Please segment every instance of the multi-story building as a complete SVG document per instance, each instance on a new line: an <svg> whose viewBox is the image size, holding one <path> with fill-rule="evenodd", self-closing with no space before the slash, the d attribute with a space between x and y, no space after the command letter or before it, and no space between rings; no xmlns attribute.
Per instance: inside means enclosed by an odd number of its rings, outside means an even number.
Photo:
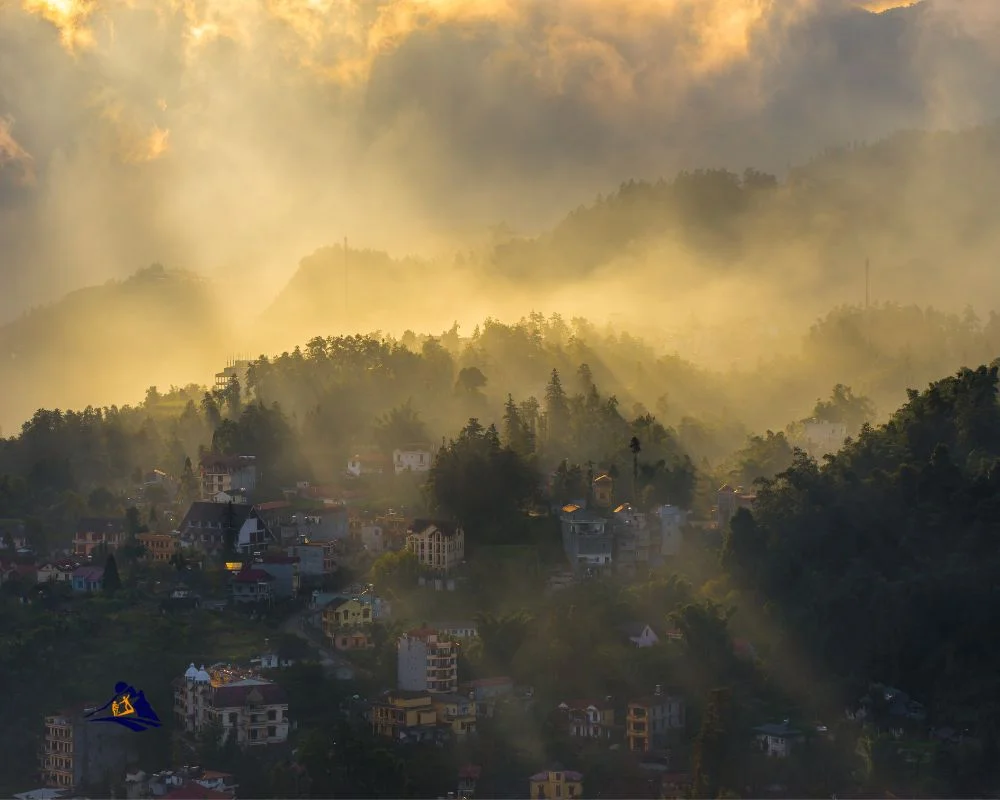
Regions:
<svg viewBox="0 0 1000 800"><path fill-rule="evenodd" d="M327 578L336 573L339 567L337 555L338 547L336 541L324 542L319 541L306 544L294 544L288 548L288 554L299 559L299 578L304 584L315 585L321 584Z"/></svg>
<svg viewBox="0 0 1000 800"><path fill-rule="evenodd" d="M242 396L246 396L250 361L242 359L238 359L227 363L227 366L220 372L215 374L215 390L222 392L227 390L231 382L235 379L238 383L240 387Z"/></svg>
<svg viewBox="0 0 1000 800"><path fill-rule="evenodd" d="M216 668L211 674L202 667L199 671L192 663L183 677L174 682L175 696L175 716L187 733L195 733L212 722L221 725L223 743L233 736L235 743L242 747L269 744L280 744L287 740L289 729L288 704L283 688L275 683L237 671Z"/></svg>
<svg viewBox="0 0 1000 800"><path fill-rule="evenodd" d="M127 536L126 522L124 518L113 517L105 518L81 518L77 524L73 542L74 552L77 557L90 557L96 547L104 546L113 551L125 543Z"/></svg>
<svg viewBox="0 0 1000 800"><path fill-rule="evenodd" d="M430 448L424 445L412 444L394 450L392 459L394 470L397 475L407 472L429 472L433 460Z"/></svg>
<svg viewBox="0 0 1000 800"><path fill-rule="evenodd" d="M179 538L176 534L168 533L145 532L136 535L136 541L145 547L147 560L157 563L164 563L169 561L173 554L179 550L180 544Z"/></svg>
<svg viewBox="0 0 1000 800"><path fill-rule="evenodd" d="M564 552L575 574L605 571L611 568L613 561L613 537L607 529L607 520L597 513L583 509L574 504L562 507L561 523Z"/></svg>
<svg viewBox="0 0 1000 800"><path fill-rule="evenodd" d="M529 777L529 795L532 800L565 800L582 797L583 785L583 775L578 772L563 769L560 765L555 765L546 770Z"/></svg>
<svg viewBox="0 0 1000 800"><path fill-rule="evenodd" d="M688 512L678 507L671 505L663 505L656 510L656 515L659 521L661 541L660 548L660 554L664 557L676 556L680 551L683 541L683 530L688 518Z"/></svg>
<svg viewBox="0 0 1000 800"><path fill-rule="evenodd" d="M275 579L272 585L272 589L275 599L291 598L297 595L300 583L299 568L299 559L295 556L272 552L266 552L254 562L254 568L265 571Z"/></svg>
<svg viewBox="0 0 1000 800"><path fill-rule="evenodd" d="M581 701L563 702L558 707L563 723L569 736L578 738L597 739L611 739L616 728L614 706L610 698L603 701Z"/></svg>
<svg viewBox="0 0 1000 800"><path fill-rule="evenodd" d="M463 736L476 731L477 717L477 704L475 700L469 697L458 694L432 694L432 699L437 715L438 722L449 725L453 734L457 736Z"/></svg>
<svg viewBox="0 0 1000 800"><path fill-rule="evenodd" d="M617 571L626 574L634 574L639 565L648 565L651 560L651 543L650 528L646 514L636 511L631 505L626 503L615 508L612 514L613 540L613 561Z"/></svg>
<svg viewBox="0 0 1000 800"><path fill-rule="evenodd" d="M390 460L380 453L372 449L354 454L348 461L347 470L348 474L358 477L365 475L382 475L391 468Z"/></svg>
<svg viewBox="0 0 1000 800"><path fill-rule="evenodd" d="M410 691L421 691L433 693L455 693L458 685L457 666L459 647L458 643L439 638L438 632L429 628L410 630L400 638L397 645L398 665L398 685L400 689Z"/></svg>
<svg viewBox="0 0 1000 800"><path fill-rule="evenodd" d="M746 491L741 487L733 488L730 484L725 484L717 491L716 522L719 529L725 530L740 507L751 511L756 501L756 494Z"/></svg>
<svg viewBox="0 0 1000 800"><path fill-rule="evenodd" d="M295 520L299 527L299 534L307 543L341 541L348 539L349 535L349 514L346 504L338 502L326 502L296 516Z"/></svg>
<svg viewBox="0 0 1000 800"><path fill-rule="evenodd" d="M663 749L666 745L671 732L683 730L685 726L685 701L674 693L664 693L661 686L657 686L652 696L634 699L627 704L626 737L628 750L642 753Z"/></svg>
<svg viewBox="0 0 1000 800"><path fill-rule="evenodd" d="M201 491L203 500L209 500L220 493L226 494L245 502L256 487L257 481L256 457L247 455L229 456L213 453L203 455L200 461Z"/></svg>
<svg viewBox="0 0 1000 800"><path fill-rule="evenodd" d="M465 539L463 529L453 523L418 519L413 522L409 529L406 539L406 549L413 553L423 567L437 571L448 571L463 563L465 556Z"/></svg>
<svg viewBox="0 0 1000 800"><path fill-rule="evenodd" d="M440 724L431 694L425 691L398 690L385 693L380 699L371 705L370 720L375 734L398 741L414 742L439 740L447 736L450 726Z"/></svg>
<svg viewBox="0 0 1000 800"><path fill-rule="evenodd" d="M263 569L253 568L244 568L232 577L230 586L232 599L235 604L254 603L270 603L276 598L273 587L276 581L273 575Z"/></svg>
<svg viewBox="0 0 1000 800"><path fill-rule="evenodd" d="M84 715L96 709L96 704L46 716L44 739L39 754L40 770L45 787L60 789L80 789L104 783L108 775L119 775L136 756L136 738L132 731L117 725L91 722Z"/></svg>
<svg viewBox="0 0 1000 800"><path fill-rule="evenodd" d="M182 545L199 549L212 554L221 552L225 546L227 533L231 533L235 550L240 553L262 552L268 543L274 541L273 534L253 506L242 503L219 503L199 501L192 503L178 529Z"/></svg>

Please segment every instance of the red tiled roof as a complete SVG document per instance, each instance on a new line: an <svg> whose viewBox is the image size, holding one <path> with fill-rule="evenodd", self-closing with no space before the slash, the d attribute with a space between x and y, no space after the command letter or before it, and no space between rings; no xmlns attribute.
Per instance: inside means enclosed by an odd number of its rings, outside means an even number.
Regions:
<svg viewBox="0 0 1000 800"><path fill-rule="evenodd" d="M279 705L287 702L284 690L280 685L273 683L265 683L263 684L235 685L223 686L216 688L213 697L213 707L217 709L242 707L246 704L248 695L254 690L258 691L262 698L262 705Z"/></svg>
<svg viewBox="0 0 1000 800"><path fill-rule="evenodd" d="M262 569L244 569L235 576L233 580L239 583L256 583L262 581L271 581L275 580L274 576Z"/></svg>
<svg viewBox="0 0 1000 800"><path fill-rule="evenodd" d="M278 510L291 507L290 503L286 501L271 501L269 502L261 503L256 505L257 511L265 511Z"/></svg>
<svg viewBox="0 0 1000 800"><path fill-rule="evenodd" d="M162 796L167 800L222 800L223 798L231 800L232 794L207 788L193 781L190 781Z"/></svg>
<svg viewBox="0 0 1000 800"><path fill-rule="evenodd" d="M571 710L584 710L592 706L600 710L609 709L614 707L613 703L606 700L597 700L583 699L585 700L564 701L565 705Z"/></svg>
<svg viewBox="0 0 1000 800"><path fill-rule="evenodd" d="M436 629L428 627L411 629L407 634L410 638L425 639L432 635L437 635L438 631Z"/></svg>
<svg viewBox="0 0 1000 800"><path fill-rule="evenodd" d="M262 556L262 562L268 564L290 564L297 563L301 560L296 556L291 556L279 553L264 553Z"/></svg>

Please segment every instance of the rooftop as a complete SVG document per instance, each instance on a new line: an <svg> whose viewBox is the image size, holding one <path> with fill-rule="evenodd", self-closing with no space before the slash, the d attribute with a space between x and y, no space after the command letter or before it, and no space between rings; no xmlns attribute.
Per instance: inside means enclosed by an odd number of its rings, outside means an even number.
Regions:
<svg viewBox="0 0 1000 800"><path fill-rule="evenodd" d="M413 533L423 533L429 528L433 526L446 536L455 536L461 529L453 522L439 520L419 519L415 519L410 526L409 530Z"/></svg>

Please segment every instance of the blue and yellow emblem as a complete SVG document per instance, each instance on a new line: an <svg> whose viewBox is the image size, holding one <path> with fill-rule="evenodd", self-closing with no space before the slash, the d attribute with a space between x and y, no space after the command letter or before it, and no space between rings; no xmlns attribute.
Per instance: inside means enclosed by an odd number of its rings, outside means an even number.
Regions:
<svg viewBox="0 0 1000 800"><path fill-rule="evenodd" d="M159 728L162 723L150 704L146 699L143 691L138 691L133 687L124 682L118 682L115 686L114 695L105 705L87 714L88 721L117 723L135 732L142 732L152 728ZM106 713L110 709L110 716Z"/></svg>

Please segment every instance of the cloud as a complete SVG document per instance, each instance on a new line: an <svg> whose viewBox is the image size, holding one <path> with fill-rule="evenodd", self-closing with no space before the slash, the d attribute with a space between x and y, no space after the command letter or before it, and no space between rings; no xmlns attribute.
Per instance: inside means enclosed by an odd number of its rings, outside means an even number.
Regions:
<svg viewBox="0 0 1000 800"><path fill-rule="evenodd" d="M259 273L282 280L301 255L349 233L354 243L398 249L438 247L502 219L521 229L541 228L576 204L630 176L654 177L697 165L782 170L828 145L882 136L900 127L962 123L997 115L1000 67L990 45L996 4L941 0L924 6L839 0L141 0L26 0L0 22L0 114L17 120L19 152L30 152L36 181L29 197L20 191L18 224L0 214L0 235L22 239L9 270L24 276L3 312L82 282L123 274L153 260L250 278Z"/></svg>
<svg viewBox="0 0 1000 800"><path fill-rule="evenodd" d="M0 117L0 181L6 173L11 175L12 181L21 184L29 184L34 182L33 158L17 141L12 134L13 120L9 117Z"/></svg>

